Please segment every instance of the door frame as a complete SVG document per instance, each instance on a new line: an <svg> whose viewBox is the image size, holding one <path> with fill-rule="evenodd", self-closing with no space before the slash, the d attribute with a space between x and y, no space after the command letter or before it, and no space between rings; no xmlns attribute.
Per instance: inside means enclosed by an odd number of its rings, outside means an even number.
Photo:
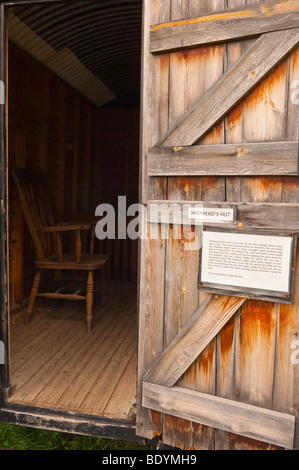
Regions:
<svg viewBox="0 0 299 470"><path fill-rule="evenodd" d="M78 433L84 435L123 440L144 444L146 440L136 434L136 422L109 419L104 417L70 413L58 410L51 410L24 405L2 403L10 394L13 387L10 382L10 329L9 314L10 310L9 299L9 248L8 225L8 114L8 41L7 8L11 6L57 3L61 3L61 0L0 0L0 80L3 81L6 93L5 105L0 105L0 204L0 257L1 261L0 266L0 317L1 321L0 328L0 341L4 342L5 352L5 364L0 366L0 421L9 423L63 432ZM140 241L139 239L138 252L137 287L139 286ZM142 159L140 155L139 164L139 193L141 188ZM62 0L66 3L77 3L81 0ZM137 302L137 329L139 314L139 302ZM140 112L140 123L142 116L142 101L141 99ZM144 1L142 1L142 20L144 13ZM139 133L142 140L142 126ZM143 36L141 42L141 49L143 49ZM142 92L142 79L141 81L141 94ZM139 287L137 290L139 298ZM90 0L96 3L97 0Z"/></svg>
<svg viewBox="0 0 299 470"><path fill-rule="evenodd" d="M9 284L8 253L8 170L7 133L8 122L7 95L7 49L8 45L7 32L7 12L5 2L0 2L0 79L4 87L5 103L0 105L0 199L1 203L0 216L0 257L1 261L0 268L0 294L1 326L0 337L4 345L5 358L4 365L1 365L0 384L1 391L0 398L0 405L1 407L3 398L8 394L10 388L9 357Z"/></svg>

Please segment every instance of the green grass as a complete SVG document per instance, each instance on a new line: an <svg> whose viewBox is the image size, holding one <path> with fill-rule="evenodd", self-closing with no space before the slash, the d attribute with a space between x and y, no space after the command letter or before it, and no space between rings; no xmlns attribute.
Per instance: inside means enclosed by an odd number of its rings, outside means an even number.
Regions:
<svg viewBox="0 0 299 470"><path fill-rule="evenodd" d="M91 437L38 429L4 423L0 423L0 448L5 448L15 450L113 450L146 450L150 447L144 447L134 443Z"/></svg>

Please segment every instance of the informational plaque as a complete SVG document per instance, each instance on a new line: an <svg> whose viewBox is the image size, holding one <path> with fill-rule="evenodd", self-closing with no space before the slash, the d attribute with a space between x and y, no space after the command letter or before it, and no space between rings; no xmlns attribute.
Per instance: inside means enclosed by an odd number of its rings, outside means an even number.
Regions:
<svg viewBox="0 0 299 470"><path fill-rule="evenodd" d="M244 230L233 230L211 227L204 227L202 233L200 257L199 287L207 291L246 296L252 298L271 300L286 303L292 303L293 295L294 265L296 234L290 233Z"/></svg>

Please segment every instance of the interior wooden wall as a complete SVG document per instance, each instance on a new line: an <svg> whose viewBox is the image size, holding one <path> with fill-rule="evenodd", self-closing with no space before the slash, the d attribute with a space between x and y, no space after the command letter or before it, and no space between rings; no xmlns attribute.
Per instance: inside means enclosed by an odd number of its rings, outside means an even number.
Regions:
<svg viewBox="0 0 299 470"><path fill-rule="evenodd" d="M9 165L29 168L43 172L48 178L50 200L57 221L74 219L84 214L94 214L96 206L104 202L117 206L117 195L127 195L129 203L138 202L139 116L139 108L105 108L99 109L35 60L10 43L9 48L9 137ZM34 270L34 248L20 210L15 190L10 183L9 215L10 259L10 291L12 308L21 304L27 296ZM115 241L99 242L97 248L108 252L111 257L109 268L109 279L137 280L137 245L127 240L120 242ZM68 249L68 239L64 245Z"/></svg>

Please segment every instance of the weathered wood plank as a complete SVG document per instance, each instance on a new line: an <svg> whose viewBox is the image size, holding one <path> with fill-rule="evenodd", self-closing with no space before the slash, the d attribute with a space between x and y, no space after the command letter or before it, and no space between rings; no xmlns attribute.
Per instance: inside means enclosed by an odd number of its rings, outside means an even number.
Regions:
<svg viewBox="0 0 299 470"><path fill-rule="evenodd" d="M299 27L299 6L297 1L268 1L261 4L246 6L243 7L181 20L153 25L151 29L150 53L158 53L185 48L195 47L257 36L264 33L294 28Z"/></svg>
<svg viewBox="0 0 299 470"><path fill-rule="evenodd" d="M33 324L30 330L22 321L22 313L15 317L11 332L12 384L16 387L7 403L22 404L61 411L68 411L89 413L98 416L115 417L130 420L129 409L135 401L136 391L136 370L134 364L137 357L136 350L136 288L130 283L119 283L110 285L106 308L96 313L93 332L87 343L86 334L82 329L82 308L79 303L51 304L50 309L39 308L32 320ZM122 298L122 311L118 308Z"/></svg>
<svg viewBox="0 0 299 470"><path fill-rule="evenodd" d="M203 88L205 93L215 82L221 78L226 69L226 45L220 44L204 47L196 48L199 59L199 66L198 75L193 76L192 80L195 84L203 82L204 86ZM217 386L216 375L216 365L217 339L215 337L183 375L182 379L188 374L195 374L195 390L205 393L214 394ZM192 179L184 177L189 183L189 201L200 187L201 199L207 201L212 200L225 201L225 178L221 176L214 177L206 176L199 178L192 175ZM193 432L193 447L199 449L214 449L215 443L216 429L192 422ZM197 2L196 0L192 0L188 3L192 6L191 12L192 16L198 15L209 14L226 8L227 4L226 0L213 0ZM222 119L211 131L207 133L201 141L201 145L213 145L225 143L225 123ZM210 301L210 294L203 291L199 291L199 305L202 306ZM188 54L191 58L195 51L194 49L189 49ZM200 228L196 226L195 231L200 238ZM197 277L198 270L193 270L193 279ZM193 253L199 261L198 250ZM183 385L180 379L177 385ZM183 53L184 57L187 52L186 50ZM184 384L183 387L191 388ZM194 308L190 313L195 312Z"/></svg>
<svg viewBox="0 0 299 470"><path fill-rule="evenodd" d="M269 142L234 144L225 144L205 145L186 147L151 148L148 152L148 176L184 176L223 175L227 176L248 175L298 175L298 142L293 142Z"/></svg>
<svg viewBox="0 0 299 470"><path fill-rule="evenodd" d="M137 401L137 434L150 439L162 433L162 425L161 416L156 414L152 414L142 408L141 402L142 390L142 378L144 373L153 363L157 355L159 355L163 348L163 324L164 302L164 290L160 287L164 285L165 272L164 274L165 260L165 243L159 238L156 240L142 240L140 248L140 260L141 258L140 271L139 320L138 363L138 378ZM158 231L162 229L157 227Z"/></svg>
<svg viewBox="0 0 299 470"><path fill-rule="evenodd" d="M299 28L290 30L267 33L263 35L242 55L238 61L228 68L227 72L209 89L207 93L192 106L170 131L159 142L158 146L185 146L192 145L202 137L263 79L299 42Z"/></svg>
<svg viewBox="0 0 299 470"><path fill-rule="evenodd" d="M203 393L177 387L170 388L150 383L143 383L143 406L175 416L187 418L194 422L210 426L254 439L274 444L284 448L293 449L295 421L294 416L234 401Z"/></svg>
<svg viewBox="0 0 299 470"><path fill-rule="evenodd" d="M152 223L189 224L202 226L203 221L189 218L187 212L186 205L192 207L207 207L211 208L224 207L235 207L237 211L236 226L239 223L241 228L264 228L284 230L299 231L299 203L249 203L225 202L221 203L217 202L195 201L184 202L180 201L149 201L147 208L148 221ZM229 223L224 225L229 228Z"/></svg>
<svg viewBox="0 0 299 470"><path fill-rule="evenodd" d="M149 179L146 173L147 163L147 149L155 144L167 130L168 126L169 72L169 53L156 57L149 53L150 44L150 26L153 22L170 21L171 7L169 0L161 0L157 2L144 2L143 9L143 40L142 51L141 136L140 148L142 163L142 171L140 189L141 200L146 201L150 194L155 194L155 198L165 198L167 193L167 178ZM164 276L165 244L160 240L151 242L141 241L140 248L140 266L139 283L140 287L139 308L138 374L136 426L138 435L151 439L155 436L162 434L162 416L158 413L148 411L141 406L142 384L142 376L163 348L163 335L164 291L161 287L164 283Z"/></svg>
<svg viewBox="0 0 299 470"><path fill-rule="evenodd" d="M236 322L240 315L242 315L243 305L221 331L217 337L216 383L217 383L216 395L228 399L233 399L237 396L234 384L234 373L236 334ZM225 142L228 144L237 144L244 142L243 135L243 103L241 102L225 117ZM227 44L227 65L228 67L235 63L246 49L252 44L255 39L248 39L250 40L234 41ZM215 433L215 450L226 450L235 449L238 445L239 439L233 434L218 429ZM234 200L239 202L238 190L241 178L240 176L226 178L226 199L229 203ZM245 0L227 0L228 8L234 8L246 6L248 2ZM244 438L242 438L242 444L244 445Z"/></svg>
<svg viewBox="0 0 299 470"><path fill-rule="evenodd" d="M154 198L165 197L167 183L166 178L156 179L148 179L146 172L146 159L147 149L151 146L155 145L162 137L168 129L168 109L169 87L169 54L162 54L156 58L150 54L149 49L150 45L149 38L151 21L168 21L170 18L170 1L162 0L158 2L145 2L143 10L143 24L144 30L142 52L142 70L141 85L142 89L141 98L141 130L140 149L142 161L142 184L140 187L142 201L146 201L150 194L155 194Z"/></svg>
<svg viewBox="0 0 299 470"><path fill-rule="evenodd" d="M163 352L154 364L144 376L144 381L170 387L172 387L198 356L212 340L231 317L243 304L247 298L237 298L225 296L218 297L212 297L210 303L205 308L201 307L197 310L175 338Z"/></svg>
<svg viewBox="0 0 299 470"><path fill-rule="evenodd" d="M266 408L273 408L277 411L286 411L275 407L273 400L275 393L273 387L277 353L277 324L281 307L278 303L250 300L244 306L240 314L236 316L235 330L234 383L235 399L241 402ZM286 112L286 100L288 92L288 57L247 96L242 109L242 142L298 140L286 135L285 130ZM282 176L261 178L253 175L246 178L241 178L239 186L239 201L261 203L280 203L282 199ZM246 446L253 448L257 446L250 443ZM286 231L290 225L286 219Z"/></svg>
<svg viewBox="0 0 299 470"><path fill-rule="evenodd" d="M292 305L281 305L277 322L276 356L273 387L273 406L277 411L295 414L298 422L299 414L298 402L299 384L299 366L294 359L298 358L298 354L296 355L296 348L297 333L299 330L299 246L297 246L297 257L295 265L294 301ZM298 139L298 111L298 93L293 93L298 89L299 69L298 65L299 57L299 49L298 47L290 57L289 66L289 83L290 91L287 97L286 112L287 117L286 128L286 137L293 140ZM290 177L284 177L283 182L282 201L285 203L299 203L299 183L298 178ZM299 426L296 426L295 434L294 449L299 450Z"/></svg>
<svg viewBox="0 0 299 470"><path fill-rule="evenodd" d="M164 349L174 337L198 307L198 302L208 294L197 291L197 277L199 258L197 250L189 250L191 244L194 248L195 243L190 242L191 233L188 227L182 233L180 227L169 228L170 238L165 242L166 246L165 275L164 340ZM173 126L177 121L198 99L202 97L209 87L222 76L226 47L222 44L198 49L179 51L170 54L169 85L169 128ZM225 195L224 186L224 178L215 178L212 185L209 178L203 178L199 181L197 177L178 177L167 178L167 193L168 199L179 199L183 201L190 198L201 199L211 198L217 200ZM206 434L210 437L208 446L213 449L213 429L206 433L205 427L196 425L196 433L192 422L167 415L163 415L163 442L172 446L190 449L196 446L194 439L200 442L204 439ZM196 360L179 381L181 386L193 389L199 386L201 391L213 393L215 387L214 374L214 355L210 352L215 350L215 345L213 340L211 345L202 353L202 362L208 365L209 375L207 376ZM207 2L171 0L171 19L183 18L219 10L225 8L225 0L211 0ZM204 140L208 144L224 143L224 125L220 122L216 132L209 133Z"/></svg>

